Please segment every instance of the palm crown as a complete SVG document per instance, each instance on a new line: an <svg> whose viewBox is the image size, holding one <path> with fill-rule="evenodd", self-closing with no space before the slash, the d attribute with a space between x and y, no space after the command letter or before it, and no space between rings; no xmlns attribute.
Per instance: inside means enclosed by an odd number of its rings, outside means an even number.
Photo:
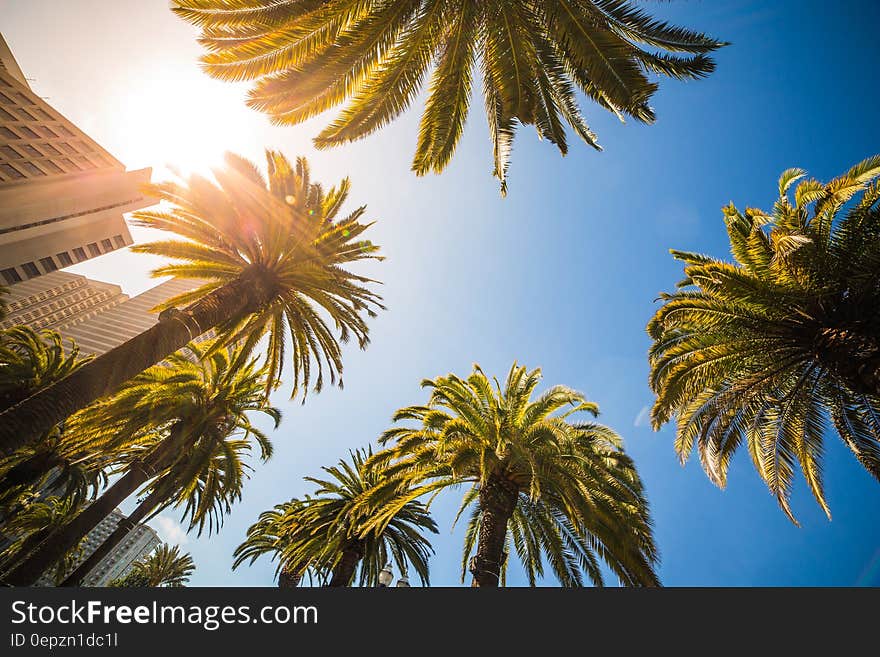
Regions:
<svg viewBox="0 0 880 657"><path fill-rule="evenodd" d="M170 546L162 543L155 551L143 559L135 563L131 572L124 578L111 582L110 586L117 587L184 587L195 569L194 561L189 554L180 552L179 546Z"/></svg>
<svg viewBox="0 0 880 657"><path fill-rule="evenodd" d="M174 446L171 456L153 464L153 477L145 490L162 500L159 510L168 504L181 506L191 528L214 530L220 527L232 504L240 498L250 468L244 460L255 442L264 461L272 455L272 446L267 436L252 421L250 415L256 412L269 415L277 426L281 418L279 410L267 405L263 397L265 370L243 356L243 352L221 350L205 355L210 347L190 346L168 358L166 362L145 371L128 383L118 393L91 410L90 423L96 433L131 436L131 445L120 459L121 468L129 468L134 460L147 460L158 444L170 439Z"/></svg>
<svg viewBox="0 0 880 657"><path fill-rule="evenodd" d="M16 498L32 489L47 486L52 493L71 500L72 507L76 508L105 481L102 468L110 463L117 454L113 447L105 443L91 443L80 438L79 427L87 413L80 413L46 432L38 442L18 450L9 457L0 459L0 506L11 505ZM56 331L36 331L26 326L16 326L0 332L0 410L25 398L30 394L66 376L89 361L91 357L80 357L77 346L71 341L69 348L65 349L62 338Z"/></svg>
<svg viewBox="0 0 880 657"><path fill-rule="evenodd" d="M27 503L21 504L15 512L3 520L1 532L12 540L0 550L0 573L4 573L15 565L49 534L51 529L62 524L79 509L79 503L69 498L62 498L54 496L40 497L35 496ZM59 583L74 565L80 553L81 540L72 546L53 563L48 564L45 572L37 573L35 579L47 573L54 583Z"/></svg>
<svg viewBox="0 0 880 657"><path fill-rule="evenodd" d="M427 405L403 408L395 413L394 420L414 420L418 425L394 427L383 434L382 441L396 443L374 457L373 462L386 468L386 482L373 493L374 499L394 490L397 480L413 484L412 495L421 495L463 483L472 484L462 506L478 501L466 539L464 558L465 564L475 544L479 543L471 569L480 585L494 585L507 563L501 552L511 539L532 583L543 573L542 554L546 555L553 572L564 586L581 586L584 572L596 585L603 582L598 560L603 558L623 583L631 585L657 585L653 567L657 555L651 532L648 508L641 481L630 458L623 452L621 438L609 428L592 422L572 422L568 418L579 411L596 415L599 408L580 393L563 386L554 386L534 400L530 399L542 375L513 364L504 386L491 382L478 365L466 380L453 374L421 382L432 391ZM380 514L374 522L384 521Z"/></svg>
<svg viewBox="0 0 880 657"><path fill-rule="evenodd" d="M880 286L876 273L880 267L880 189L875 181L880 175L880 157L871 157L825 185L794 168L783 173L779 181L779 197L770 214L750 207L742 213L731 204L724 211L734 262L728 263L704 255L672 251L686 265L680 291L662 295L663 304L647 327L654 342L650 352L651 385L657 395L652 417L656 429L669 420L677 421L676 451L684 462L696 444L703 467L712 482L724 487L732 454L745 441L756 468L788 516L794 521L788 502L795 466L798 462L814 495L827 514L822 475L823 434L827 417L856 457L875 478L880 478ZM794 202L788 197L794 185Z"/></svg>
<svg viewBox="0 0 880 657"><path fill-rule="evenodd" d="M249 531L248 539L236 552L240 562L247 558L254 559L261 554L272 553L278 556L281 570L301 576L309 569L323 579L330 575L330 586L346 586L352 583L359 569L358 582L362 585L378 585L380 572L388 561L394 560L401 572L415 571L424 585L429 583L428 561L433 550L423 534L425 530L436 533L437 529L424 504L416 500L403 498L406 493L402 492L385 503L386 509L378 509L365 502L367 493L386 480L383 471L366 464L371 451L358 450L350 454L350 461L340 460L336 466L322 468L330 477L325 479L306 477L318 487L311 495L290 502L274 512L267 512ZM370 522L383 510L385 521L380 527Z"/></svg>
<svg viewBox="0 0 880 657"><path fill-rule="evenodd" d="M679 78L699 78L713 71L714 63L706 55L723 44L704 35L656 20L627 0L320 0L307 2L267 0L175 0L174 11L184 19L203 28L200 41L209 52L202 58L207 73L225 80L255 80L248 103L281 124L297 124L350 99L350 104L314 140L318 147L333 146L365 136L389 123L409 106L430 77L412 169L419 174L442 170L452 157L468 113L475 67L479 66L494 155L494 174L501 180L503 193L512 141L518 124L534 125L539 135L567 152L566 123L587 143L598 148L597 140L578 111L577 90L607 110L650 123L655 117L647 102L658 86L648 78L649 72Z"/></svg>
<svg viewBox="0 0 880 657"><path fill-rule="evenodd" d="M205 285L167 300L158 309L171 308L200 298L240 277L248 276L262 298L249 315L232 315L216 328L223 338L217 345L241 343L246 353L253 349L262 337L267 336L268 387L281 375L287 338L292 342L294 391L309 384L313 364L317 366L316 390L321 390L325 362L333 383L342 371L341 347L323 313L334 323L344 343L354 335L362 349L368 344L368 328L363 315L375 316L381 298L365 286L374 281L345 270L345 265L361 260L382 260L372 242L357 239L373 224L359 222L365 211L364 205L345 215L339 215L350 191L349 178L328 190L312 181L307 160L298 157L294 166L280 153L267 151L268 176L266 180L254 164L236 155L226 154L227 167L213 171L218 184L195 175L184 185L170 183L150 185L151 194L171 204L170 209L146 210L133 214L137 224L175 233L184 238L133 246L131 250L163 256L179 261L154 270L156 276L170 275L205 280Z"/></svg>
<svg viewBox="0 0 880 657"><path fill-rule="evenodd" d="M0 332L0 411L4 410L38 390L62 378L91 360L90 356L80 357L78 348L71 340L69 348L65 349L62 336L53 330L37 331L27 326L13 326Z"/></svg>
<svg viewBox="0 0 880 657"><path fill-rule="evenodd" d="M272 560L277 560L276 576L281 587L298 585L304 575L309 574L311 578L326 579L327 572L319 555L312 554L309 562L295 562L292 552L296 542L309 539L313 533L303 526L300 520L303 504L301 500L294 498L260 514L258 521L249 527L245 541L237 547L234 553L233 569L237 568L246 561L251 565L261 556L269 554Z"/></svg>

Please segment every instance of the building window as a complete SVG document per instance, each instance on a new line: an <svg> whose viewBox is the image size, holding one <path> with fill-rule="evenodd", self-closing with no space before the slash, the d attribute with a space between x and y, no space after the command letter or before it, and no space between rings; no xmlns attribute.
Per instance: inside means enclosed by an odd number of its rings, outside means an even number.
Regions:
<svg viewBox="0 0 880 657"><path fill-rule="evenodd" d="M34 101L30 98L24 94L19 92L14 95L22 102L29 105L35 105Z"/></svg>
<svg viewBox="0 0 880 657"><path fill-rule="evenodd" d="M24 152L33 157L43 157L43 154L41 153L35 148L31 145L25 144L20 147Z"/></svg>
<svg viewBox="0 0 880 657"><path fill-rule="evenodd" d="M54 120L52 116L42 109L38 108L36 109L35 110L36 114L41 118L45 120Z"/></svg>
<svg viewBox="0 0 880 657"><path fill-rule="evenodd" d="M0 93L0 103L11 105L14 105L15 103L11 98L2 93Z"/></svg>
<svg viewBox="0 0 880 657"><path fill-rule="evenodd" d="M59 174L63 174L64 172L60 167L53 162L49 160L45 160L41 162L42 166L47 169L53 173Z"/></svg>
<svg viewBox="0 0 880 657"><path fill-rule="evenodd" d="M10 165L3 162L0 166L0 171L3 171L4 176L10 179L18 179L26 177L22 173Z"/></svg>
<svg viewBox="0 0 880 657"><path fill-rule="evenodd" d="M0 118L1 118L8 121L13 121L18 120L13 115L6 111L2 109L0 109Z"/></svg>
<svg viewBox="0 0 880 657"><path fill-rule="evenodd" d="M80 167L84 169L96 168L96 166L86 157L79 156L74 159Z"/></svg>
<svg viewBox="0 0 880 657"><path fill-rule="evenodd" d="M70 144L66 142L62 142L59 144L63 150L70 154L76 154L77 150Z"/></svg>
<svg viewBox="0 0 880 657"><path fill-rule="evenodd" d="M101 253L96 243L89 243L87 247L91 256L94 257L101 255Z"/></svg>
<svg viewBox="0 0 880 657"><path fill-rule="evenodd" d="M8 128L4 127L0 127L0 134L9 139L20 139L20 136Z"/></svg>
<svg viewBox="0 0 880 657"><path fill-rule="evenodd" d="M71 137L75 137L76 135L64 125L61 125L59 128L62 133L67 136Z"/></svg>
<svg viewBox="0 0 880 657"><path fill-rule="evenodd" d="M22 281L21 277L18 273L15 268L6 268L0 272L6 284L11 285L18 282Z"/></svg>
<svg viewBox="0 0 880 657"><path fill-rule="evenodd" d="M60 136L47 126L38 126L38 131L40 132L45 136L51 138L57 138Z"/></svg>
<svg viewBox="0 0 880 657"><path fill-rule="evenodd" d="M41 263L45 272L47 273L58 270L58 268L54 261L51 257L40 258L40 263ZM50 308L52 305L56 305L51 303Z"/></svg>
<svg viewBox="0 0 880 657"><path fill-rule="evenodd" d="M51 144L43 144L42 147L44 151L52 155L61 155L61 152Z"/></svg>
<svg viewBox="0 0 880 657"><path fill-rule="evenodd" d="M36 266L33 262L28 262L21 265L21 267L24 271L26 275L30 278L36 277L40 275L39 271Z"/></svg>
<svg viewBox="0 0 880 657"><path fill-rule="evenodd" d="M67 251L56 254L56 256L63 267L72 266L73 262Z"/></svg>
<svg viewBox="0 0 880 657"><path fill-rule="evenodd" d="M35 121L38 119L31 114L27 110L20 108L17 109L19 115L23 120L28 121Z"/></svg>
<svg viewBox="0 0 880 657"><path fill-rule="evenodd" d="M109 239L105 239L101 241L102 248L103 247L106 253L107 250L108 251L113 250L114 247Z"/></svg>
<svg viewBox="0 0 880 657"><path fill-rule="evenodd" d="M83 248L77 247L73 249L74 256L76 257L78 262L86 260L86 255Z"/></svg>
<svg viewBox="0 0 880 657"><path fill-rule="evenodd" d="M9 146L3 145L5 146L0 147L0 151L5 156L10 159L18 159L22 158L22 155L16 151L16 150Z"/></svg>
<svg viewBox="0 0 880 657"><path fill-rule="evenodd" d="M39 137L34 131L27 127L22 126L18 128L26 138L33 139L38 139Z"/></svg>
<svg viewBox="0 0 880 657"><path fill-rule="evenodd" d="M45 176L46 173L30 162L25 161L20 164L24 170L28 173L32 175L39 176Z"/></svg>
<svg viewBox="0 0 880 657"><path fill-rule="evenodd" d="M117 248L122 248L126 245L125 244L123 237L120 235L115 235L113 239Z"/></svg>

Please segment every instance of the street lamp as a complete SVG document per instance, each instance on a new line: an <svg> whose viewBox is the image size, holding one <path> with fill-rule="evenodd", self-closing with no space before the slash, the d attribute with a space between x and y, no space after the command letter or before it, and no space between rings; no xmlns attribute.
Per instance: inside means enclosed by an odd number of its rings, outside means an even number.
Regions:
<svg viewBox="0 0 880 657"><path fill-rule="evenodd" d="M380 571L378 578L378 585L383 588L391 586L393 579L393 573L390 562ZM410 585L406 574L402 574L400 578L397 580L396 587L410 588Z"/></svg>
<svg viewBox="0 0 880 657"><path fill-rule="evenodd" d="M389 563L381 570L378 576L379 584L380 587L389 587L393 579L393 573L391 569L391 564Z"/></svg>

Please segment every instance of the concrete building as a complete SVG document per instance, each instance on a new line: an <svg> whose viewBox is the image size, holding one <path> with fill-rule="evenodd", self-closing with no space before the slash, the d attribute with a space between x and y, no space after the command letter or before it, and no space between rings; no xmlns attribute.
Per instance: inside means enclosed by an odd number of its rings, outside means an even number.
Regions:
<svg viewBox="0 0 880 657"><path fill-rule="evenodd" d="M115 579L123 577L131 571L135 563L152 552L161 542L157 534L151 527L141 524L133 528L120 543L83 578L81 585L95 587L106 586ZM125 517L121 511L116 509L88 534L83 542L81 551L73 567L74 568L87 559L116 528ZM36 586L53 586L53 580L49 574L45 574L37 581Z"/></svg>
<svg viewBox="0 0 880 657"><path fill-rule="evenodd" d="M13 285L129 245L133 242L122 214L154 203L141 193L141 184L149 182L151 170L126 171L125 166L65 117L34 93L4 40L0 35L0 285Z"/></svg>
<svg viewBox="0 0 880 657"><path fill-rule="evenodd" d="M11 286L7 297L8 315L0 324L0 329L23 324L35 329L51 329L59 332L65 339L72 338L80 348L81 353L99 355L150 328L158 321L158 314L149 311L161 302L183 292L195 289L200 282L183 279L172 279L160 284L141 294L130 298L116 285L95 281L80 275L59 271Z"/></svg>
<svg viewBox="0 0 880 657"><path fill-rule="evenodd" d="M155 531L147 525L139 524L132 529L121 542L84 577L82 585L95 587L106 586L114 580L125 576L130 573L135 563L152 552L161 542ZM125 517L117 508L107 518L86 537L83 553L83 559L87 558L119 524Z"/></svg>

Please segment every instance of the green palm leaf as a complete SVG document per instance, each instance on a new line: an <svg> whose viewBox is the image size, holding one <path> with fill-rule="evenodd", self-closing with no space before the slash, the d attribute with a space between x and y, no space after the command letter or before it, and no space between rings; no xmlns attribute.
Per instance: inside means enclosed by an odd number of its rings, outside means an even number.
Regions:
<svg viewBox="0 0 880 657"><path fill-rule="evenodd" d="M598 148L595 136L583 122L574 92L575 87L606 110L650 123L655 117L648 103L658 85L648 76L659 75L680 79L702 78L715 70L709 54L724 44L705 35L655 19L631 0L314 0L300 2L269 0L175 0L172 9L180 18L200 28L204 70L218 79L253 81L248 103L280 124L297 124L348 101L347 107L315 138L316 147L327 148L362 138L388 124L412 105L427 81L428 90L412 166L417 175L442 171L452 158L469 111L473 72L479 63L493 154L494 173L505 193L511 147L518 125L534 125L539 135L567 152L566 124L586 143Z"/></svg>

